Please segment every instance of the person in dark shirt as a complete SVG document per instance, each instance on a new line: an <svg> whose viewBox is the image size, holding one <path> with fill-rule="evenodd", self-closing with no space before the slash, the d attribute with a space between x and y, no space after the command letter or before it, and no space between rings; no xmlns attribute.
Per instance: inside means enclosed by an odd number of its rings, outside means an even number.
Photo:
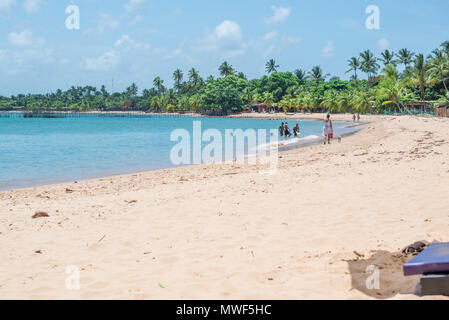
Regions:
<svg viewBox="0 0 449 320"><path fill-rule="evenodd" d="M285 129L283 121L281 125L279 128L279 132L281 137L284 136L284 131Z"/></svg>

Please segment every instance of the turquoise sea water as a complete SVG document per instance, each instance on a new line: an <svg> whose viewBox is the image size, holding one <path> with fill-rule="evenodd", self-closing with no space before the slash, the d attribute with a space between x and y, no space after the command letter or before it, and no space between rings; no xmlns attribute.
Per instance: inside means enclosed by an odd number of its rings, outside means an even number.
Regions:
<svg viewBox="0 0 449 320"><path fill-rule="evenodd" d="M204 118L161 116L148 116L140 118L84 116L80 118L57 118L53 119L39 118L8 117L0 113L0 190L72 181L103 176L174 167L170 159L170 151L177 142L170 141L170 134L175 129L185 129L191 133L193 129L193 121L201 121L202 131L211 128L217 129L224 134L224 129L268 129L278 129L281 120L224 118ZM301 138L322 136L322 122L316 121L288 121L291 128L298 122L301 128ZM344 131L342 123L335 122L334 127L339 131Z"/></svg>

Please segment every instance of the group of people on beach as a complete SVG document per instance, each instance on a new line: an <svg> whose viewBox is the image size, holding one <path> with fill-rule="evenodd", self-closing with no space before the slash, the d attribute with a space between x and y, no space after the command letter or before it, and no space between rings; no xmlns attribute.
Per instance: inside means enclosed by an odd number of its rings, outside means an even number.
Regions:
<svg viewBox="0 0 449 320"><path fill-rule="evenodd" d="M290 137L292 136L292 132L291 134L290 129L287 122L282 122L280 127L279 128L279 133L281 137ZM300 133L300 128L298 123L296 123L295 128L294 126L293 131L294 137L297 137Z"/></svg>
<svg viewBox="0 0 449 320"><path fill-rule="evenodd" d="M330 144L331 139L333 139L333 126L331 118L330 120L330 115L329 113L323 123L323 128L324 144ZM288 122L282 122L279 128L279 133L281 137L289 138L293 135L292 134L289 127ZM300 128L298 123L296 123L295 128L294 126L293 131L294 137L297 137L300 133Z"/></svg>
<svg viewBox="0 0 449 320"><path fill-rule="evenodd" d="M334 138L333 122L332 122L330 113L329 115L328 113L327 115L323 122L323 130L324 144L330 144L332 139ZM282 122L281 126L279 128L279 133L281 137L285 137L287 138L292 136L292 134L289 127L287 122ZM296 137L300 134L300 130L298 122L293 129L294 138L295 137ZM355 121L359 122L360 120L360 114L358 113L357 115L353 113L353 120L355 123ZM338 140L338 142L341 142L341 138L339 135Z"/></svg>

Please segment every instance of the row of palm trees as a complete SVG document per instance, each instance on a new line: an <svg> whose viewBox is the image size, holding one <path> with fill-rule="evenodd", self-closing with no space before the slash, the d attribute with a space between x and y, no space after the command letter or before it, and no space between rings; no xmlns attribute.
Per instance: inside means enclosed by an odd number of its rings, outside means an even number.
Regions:
<svg viewBox="0 0 449 320"><path fill-rule="evenodd" d="M377 85L371 92L360 90L354 90L350 92L338 92L334 90L326 91L324 97L314 96L314 92L299 92L294 96L286 96L279 102L279 106L284 109L313 109L319 99L323 101L321 105L331 108L338 106L359 106L359 110L364 110L370 105L374 105L373 100L377 98L383 100L383 105L391 104L401 110L405 108L405 103L414 99L411 87L415 86L419 88L419 99L423 102L426 86L441 82L447 92L447 82L449 74L449 41L441 44L441 48L434 50L426 59L423 54L417 54L405 48L398 51L398 53L388 50L381 53L381 57L376 58L370 49L360 53L359 57L353 57L348 60L349 72L354 72L352 79L358 80L358 71L366 72L369 80L376 81ZM294 73L300 85L309 80L316 82L324 81L329 75L324 73L320 66L315 66L307 73L301 69L296 69ZM245 88L242 97L248 104L255 102L263 102L269 106L275 102L272 92L264 92L263 95L251 93L249 88ZM224 77L235 75L236 71L226 60L218 68L219 74ZM202 80L197 70L193 68L188 73L189 82L194 88ZM178 68L173 74L174 88L179 92L183 79L183 72ZM266 63L266 73L271 74L277 72L280 67L273 58ZM155 88L159 91L163 91L163 82L158 76L154 81ZM404 66L404 72L400 75L396 67L400 64ZM196 108L198 104L192 99L189 104ZM380 74L377 73L380 68L380 63L384 64Z"/></svg>
<svg viewBox="0 0 449 320"><path fill-rule="evenodd" d="M373 53L369 50L367 50L359 54L359 57L351 57L348 61L349 68L346 73L354 72L351 78L357 80L358 76L357 73L359 70L367 74L369 80L377 73L380 66L377 62L382 62L385 68L389 65L398 66L399 64L404 65L404 69L408 70L411 65L418 60L419 63L424 64L423 54L416 54L406 48L402 48L396 53L387 49L381 53L381 58L375 58ZM441 43L441 49L435 49L428 58L430 60L436 61L441 75L442 75L442 67L445 62L446 57L449 55L449 41ZM444 80L444 85L447 91L446 83Z"/></svg>
<svg viewBox="0 0 449 320"><path fill-rule="evenodd" d="M449 76L449 40L441 44L440 48L436 49L426 58L421 54L416 54L405 47L397 52L386 49L378 58L369 50L364 51L348 60L349 69L345 73L353 72L351 80L358 80L358 71L366 72L369 86L363 89L359 86L355 89L339 91L329 90L320 95L319 93L302 89L283 97L281 101L275 101L272 91L261 94L253 91L248 87L241 92L242 99L249 105L256 102L262 102L269 106L279 102L278 107L285 110L295 110L304 109L311 110L321 107L342 110L349 107L363 112L370 106L379 105L386 106L390 105L402 110L406 108L407 103L418 100L425 101L425 87L441 82L446 93L442 98L449 97L447 80ZM326 80L329 74L325 74L320 66L315 66L308 72L298 68L293 72L297 79L299 85L304 84L307 80L317 84ZM242 78L246 79L243 73L239 73L225 60L218 68L220 76L225 77L236 75ZM193 68L187 73L189 87L196 88L204 83L197 70ZM194 91L187 97L183 98L182 105L189 109L198 107L197 97ZM184 73L178 69L173 72L174 89L179 93L183 83ZM278 72L280 67L274 59L270 59L264 67L268 75ZM160 105L169 104L176 100L171 92L161 100L155 99L153 104ZM164 92L163 80L157 77L153 83L158 92ZM414 94L413 88L419 88L419 97ZM397 68L400 64L404 70L401 74ZM212 75L209 79L213 79Z"/></svg>
<svg viewBox="0 0 449 320"><path fill-rule="evenodd" d="M218 102L213 105L227 104L238 95L242 100L237 102L237 110L250 107L254 103L262 102L268 105L275 105L282 109L294 109L317 110L323 108L341 111L350 109L362 111L369 109L383 110L382 106L403 110L412 102L426 101L445 105L449 105L449 41L445 41L428 55L418 54L404 48L397 52L386 50L376 57L369 49L348 60L349 72L353 73L351 81L344 81L334 77L327 82L329 75L318 65L307 72L301 69L290 72L278 72L280 67L274 59L267 61L265 67L268 76L248 81L242 72L238 72L226 61L219 66L218 70L223 79L217 81L211 76L205 80L200 76L198 69L192 68L185 75L181 69L176 69L173 73L174 87L168 90L160 76L153 80L153 88L143 90L143 95L139 96L137 87L134 83L122 93L108 93L103 85L100 90L90 86L73 88L63 92L58 89L55 93L44 95L20 95L10 98L0 97L0 108L10 108L14 106L33 106L37 108L63 108L67 106L89 110L94 108L111 109L119 107L126 102L132 102L132 107L141 110L165 110L169 107L175 109L198 111L209 107L211 97L216 97ZM357 79L360 71L366 73L368 81ZM398 71L399 65L403 66L403 72Z"/></svg>
<svg viewBox="0 0 449 320"><path fill-rule="evenodd" d="M425 66L424 58L422 54L417 54L404 47L396 53L387 49L381 53L381 58L376 58L370 50L366 50L360 53L358 57L351 57L348 61L349 68L346 73L353 72L351 80L358 80L358 70L367 74L368 79L372 79L377 73L380 68L379 61L386 67L390 65L396 66L403 65L405 70L409 72L409 68L415 61L417 64L417 68L424 72ZM442 80L445 89L447 90L446 78L447 58L449 51L449 41L441 43L442 49L435 49L428 58L430 60L429 71L437 72ZM300 82L309 79L317 81L324 80L330 75L324 73L320 66L314 66L308 74L301 69L294 70L294 72ZM232 75L237 75L235 69L225 60L219 67L219 74L224 77ZM173 72L174 88L179 91L184 76L182 70L178 69ZM269 75L278 71L279 66L274 59L270 59L266 64L265 69ZM200 79L198 71L193 67L188 74L189 81L196 87ZM163 81L157 76L152 84L160 91L164 90ZM242 72L238 75L245 78Z"/></svg>

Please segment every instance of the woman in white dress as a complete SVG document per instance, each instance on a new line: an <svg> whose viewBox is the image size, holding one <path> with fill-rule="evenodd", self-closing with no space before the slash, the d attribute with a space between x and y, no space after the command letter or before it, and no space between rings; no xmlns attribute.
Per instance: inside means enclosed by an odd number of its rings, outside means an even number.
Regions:
<svg viewBox="0 0 449 320"><path fill-rule="evenodd" d="M330 115L329 113L323 123L323 128L324 144L328 143L329 145L332 137L333 131L332 119L331 121L330 116Z"/></svg>

